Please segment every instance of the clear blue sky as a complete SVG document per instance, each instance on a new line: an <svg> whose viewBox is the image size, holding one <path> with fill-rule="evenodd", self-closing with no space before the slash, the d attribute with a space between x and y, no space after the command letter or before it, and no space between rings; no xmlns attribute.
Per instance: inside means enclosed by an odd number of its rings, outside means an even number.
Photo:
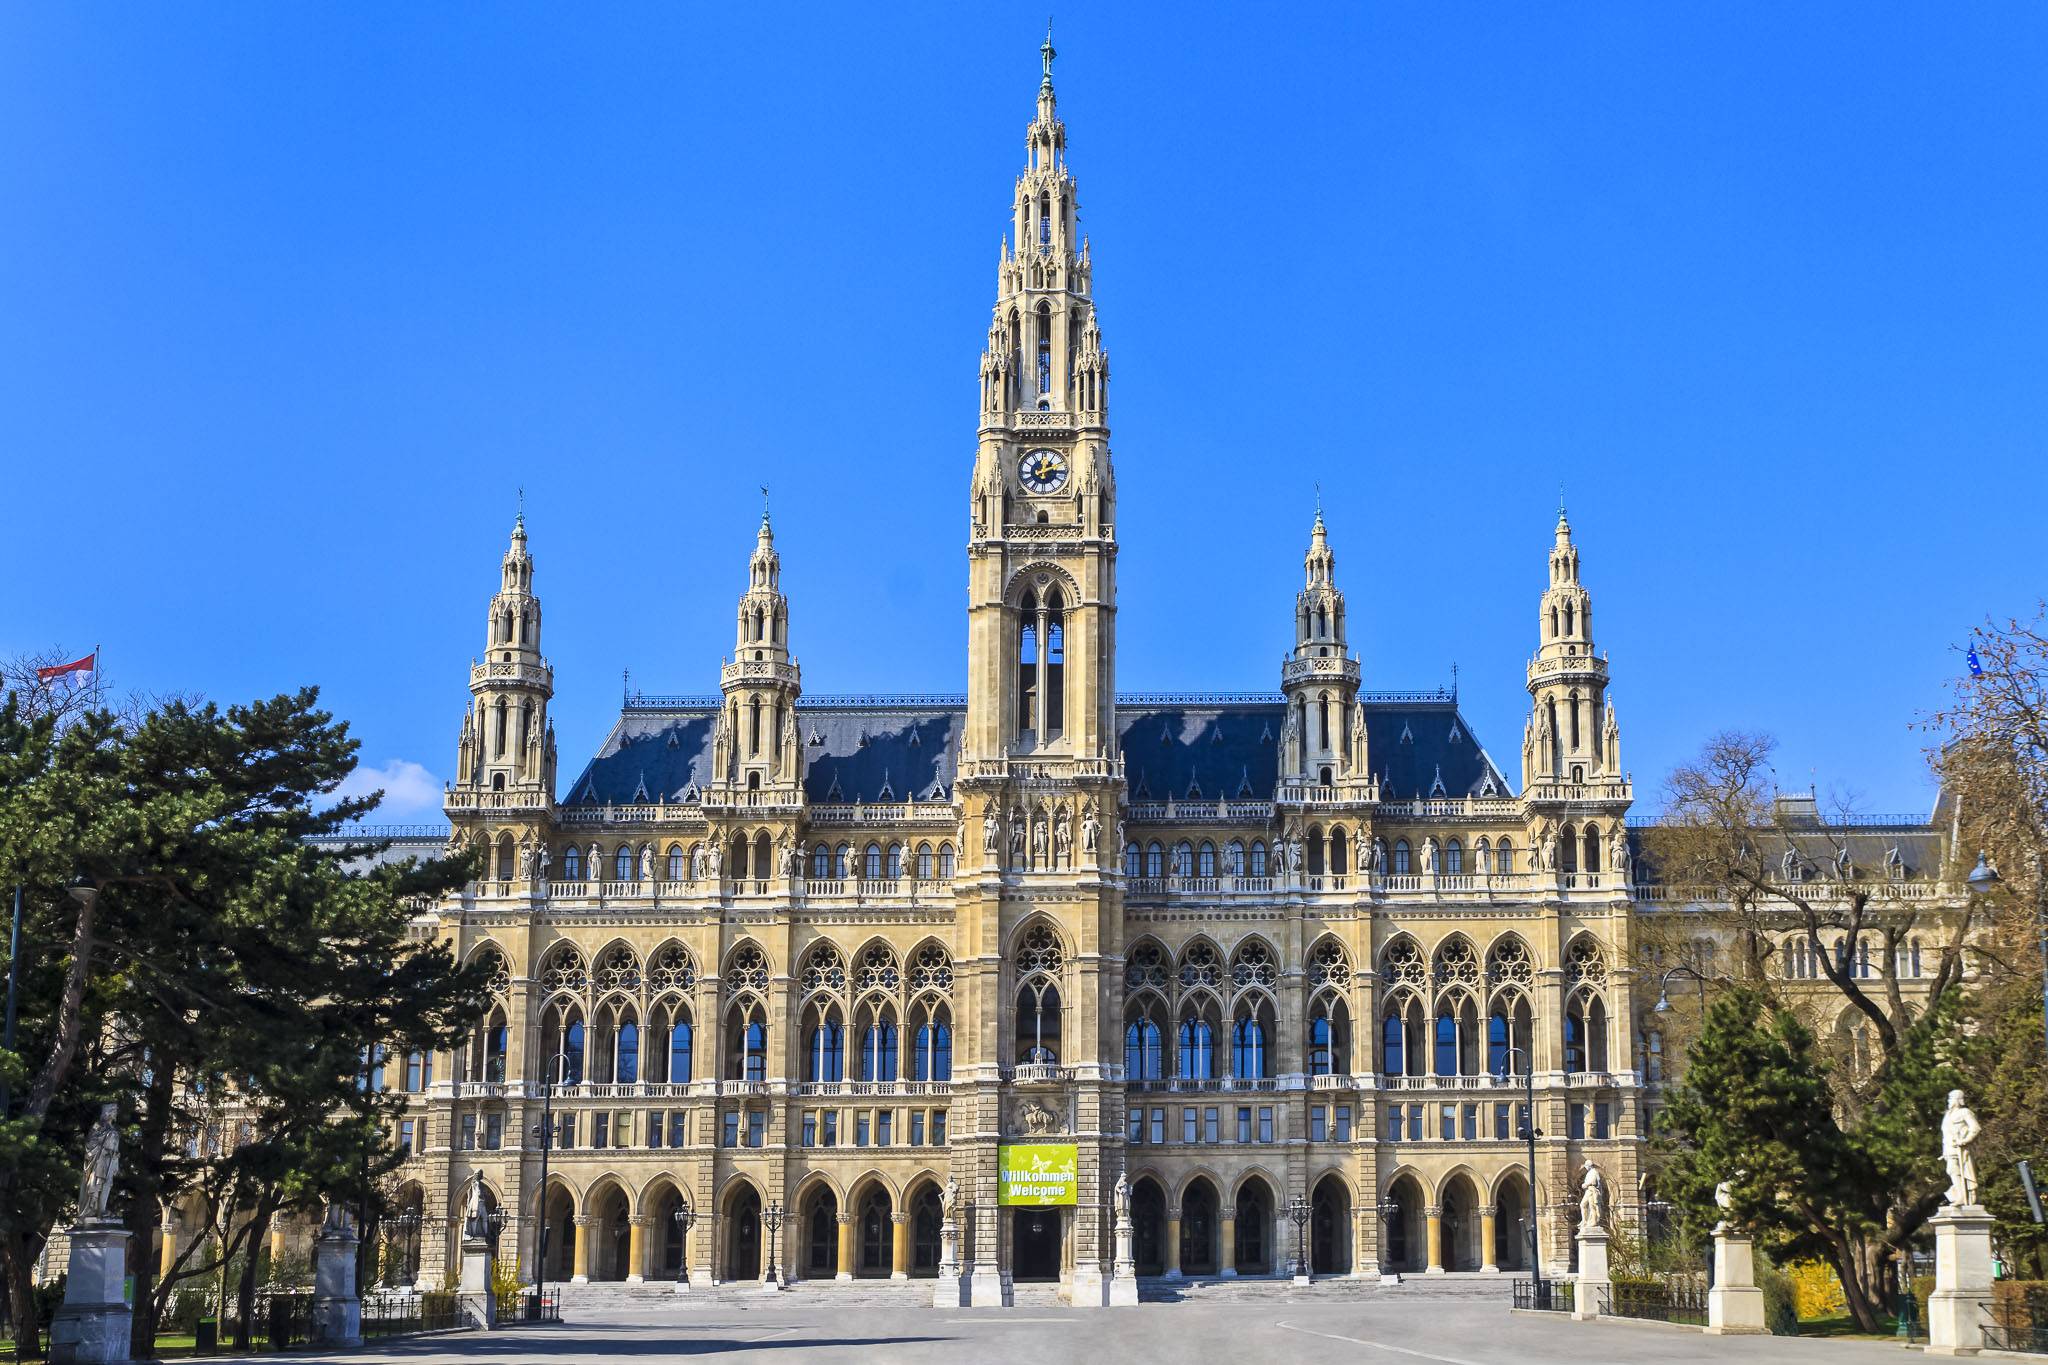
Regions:
<svg viewBox="0 0 2048 1365"><path fill-rule="evenodd" d="M0 588L0 652L104 644L115 685L237 699L314 682L363 739L365 761L447 775L516 494L525 486L566 783L615 716L623 667L648 691L714 691L765 481L773 485L796 646L812 691L963 689L966 516L978 359L1039 59L1033 18L987 6L42 5L0 9L0 442L12 535ZM1058 17L1059 87L1112 359L1125 689L1273 688L1319 479L1369 686L1437 686L1457 661L1469 718L1504 768L1517 765L1524 675L1560 479L1566 485L1642 805L1714 729L1765 728L1782 738L1781 780L1857 791L1869 809L1925 809L1931 794L1913 718L1939 702L1973 620L2029 610L2044 587L2040 508L2048 488L2048 8L2036 5L1094 7Z"/></svg>

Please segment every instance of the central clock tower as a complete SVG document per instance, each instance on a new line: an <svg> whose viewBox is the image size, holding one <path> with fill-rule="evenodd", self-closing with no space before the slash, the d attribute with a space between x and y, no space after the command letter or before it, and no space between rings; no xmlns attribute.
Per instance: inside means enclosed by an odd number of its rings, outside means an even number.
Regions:
<svg viewBox="0 0 2048 1365"><path fill-rule="evenodd" d="M1048 38L1035 116L1027 131L1027 166L1015 185L1011 231L1000 252L996 303L981 366L979 430L971 506L969 716L965 744L966 771L999 776L1011 762L1030 760L1034 772L1108 777L1117 764L1114 712L1115 496L1107 420L1108 365L1092 299L1090 249L1080 235L1075 183L1065 163L1065 128L1056 113Z"/></svg>
<svg viewBox="0 0 2048 1365"><path fill-rule="evenodd" d="M1071 1265L1073 1302L1104 1302L1112 1252L1108 1194L1122 1165L1124 1102L1121 1072L1122 882L1119 858L1123 780L1115 713L1115 497L1107 418L1108 367L1092 299L1090 258L1065 157L1065 130L1056 112L1049 35L1023 172L1015 184L1010 235L1000 251L996 303L981 366L977 450L971 490L968 705L957 788L964 849L955 886L957 1011L965 1026L957 1045L979 1060L970 1085L955 1073L953 1168L970 1190L975 1214L969 1297L974 1304L1008 1302L1008 1265L1030 1262ZM1026 1136L1076 1144L1077 1204L1043 1212L1002 1208L998 1183L999 1143Z"/></svg>

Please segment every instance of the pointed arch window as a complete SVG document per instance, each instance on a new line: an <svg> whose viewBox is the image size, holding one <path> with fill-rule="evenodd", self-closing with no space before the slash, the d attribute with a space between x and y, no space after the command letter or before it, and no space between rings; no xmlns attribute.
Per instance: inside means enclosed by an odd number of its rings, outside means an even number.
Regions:
<svg viewBox="0 0 2048 1365"><path fill-rule="evenodd" d="M1267 848L1262 841L1254 841L1251 847L1249 857L1250 876L1261 878L1268 876Z"/></svg>
<svg viewBox="0 0 2048 1365"><path fill-rule="evenodd" d="M1182 1019L1177 1032L1176 1074L1181 1079L1207 1079L1215 1075L1215 1029L1206 1017L1192 1013Z"/></svg>
<svg viewBox="0 0 2048 1365"><path fill-rule="evenodd" d="M1238 1079L1259 1079L1270 1075L1271 1060L1269 1044L1269 1031L1263 1018L1264 1008L1262 1003L1240 1005L1232 1030L1232 1075Z"/></svg>
<svg viewBox="0 0 2048 1365"><path fill-rule="evenodd" d="M565 849L563 857L563 879L572 882L582 880L582 857L580 849L573 844Z"/></svg>
<svg viewBox="0 0 2048 1365"><path fill-rule="evenodd" d="M1037 314L1039 331L1037 353L1038 392L1043 395L1052 392L1052 343L1051 339L1052 321L1049 305L1041 303Z"/></svg>

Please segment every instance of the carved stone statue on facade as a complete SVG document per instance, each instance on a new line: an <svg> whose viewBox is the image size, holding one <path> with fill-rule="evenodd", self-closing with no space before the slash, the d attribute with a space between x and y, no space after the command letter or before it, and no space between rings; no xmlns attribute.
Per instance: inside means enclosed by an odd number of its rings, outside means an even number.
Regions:
<svg viewBox="0 0 2048 1365"><path fill-rule="evenodd" d="M996 810L991 806L985 813L983 823L983 832L984 854L994 855L999 849L1001 822Z"/></svg>
<svg viewBox="0 0 2048 1365"><path fill-rule="evenodd" d="M941 1193L942 1220L947 1223L956 1222L960 1201L960 1185L957 1177L949 1177Z"/></svg>
<svg viewBox="0 0 2048 1365"><path fill-rule="evenodd" d="M714 839L709 845L707 852L707 871L709 876L713 881L722 878L724 855L723 847Z"/></svg>
<svg viewBox="0 0 2048 1365"><path fill-rule="evenodd" d="M1371 864L1370 871L1376 875L1384 872L1387 865L1387 849L1383 839L1376 836L1371 842Z"/></svg>
<svg viewBox="0 0 2048 1365"><path fill-rule="evenodd" d="M1071 813L1063 811L1054 827L1054 841L1056 854L1060 865L1071 866L1072 858L1072 822Z"/></svg>
<svg viewBox="0 0 2048 1365"><path fill-rule="evenodd" d="M1042 814L1033 819L1031 830L1031 848L1034 867L1046 867L1047 843L1047 821Z"/></svg>
<svg viewBox="0 0 2048 1365"><path fill-rule="evenodd" d="M638 864L639 876L639 881L643 883L652 881L653 877L652 847L644 844L640 851Z"/></svg>
<svg viewBox="0 0 2048 1365"><path fill-rule="evenodd" d="M692 882L703 880L706 869L706 853L703 845L699 844L693 847L690 855L689 866L690 878Z"/></svg>
<svg viewBox="0 0 2048 1365"><path fill-rule="evenodd" d="M1061 1126L1060 1116L1049 1108L1035 1101L1026 1101L1019 1110L1018 1119L1025 1133L1032 1136L1046 1136L1057 1132Z"/></svg>
<svg viewBox="0 0 2048 1365"><path fill-rule="evenodd" d="M1225 850L1225 865L1228 875L1235 877L1243 875L1244 852L1241 845L1233 841Z"/></svg>
<svg viewBox="0 0 2048 1365"><path fill-rule="evenodd" d="M1127 1223L1130 1218L1132 1188L1127 1172L1119 1172L1113 1191L1113 1211L1117 1223Z"/></svg>
<svg viewBox="0 0 2048 1365"><path fill-rule="evenodd" d="M1632 859L1625 830L1618 824L1610 840L1609 857L1610 867L1617 873L1624 885L1629 884Z"/></svg>
<svg viewBox="0 0 2048 1365"><path fill-rule="evenodd" d="M1098 852L1099 847L1101 827L1092 804L1084 814L1081 826L1083 851L1091 855Z"/></svg>
<svg viewBox="0 0 2048 1365"><path fill-rule="evenodd" d="M78 1202L78 1221L83 1222L107 1218L118 1164L119 1139L115 1124L117 1105L110 1103L102 1104L87 1141Z"/></svg>
<svg viewBox="0 0 2048 1365"><path fill-rule="evenodd" d="M1012 816L1010 835L1010 853L1013 867L1020 868L1025 867L1026 845L1026 829L1023 815L1019 813Z"/></svg>
<svg viewBox="0 0 2048 1365"><path fill-rule="evenodd" d="M1944 1198L1944 1205L1960 1206L1974 1203L1978 1187L1973 1153L1970 1149L1982 1131L1979 1120L1965 1104L1963 1090L1949 1091L1947 1109L1940 1123L1941 1149L1943 1163L1949 1178L1949 1186Z"/></svg>
<svg viewBox="0 0 2048 1365"><path fill-rule="evenodd" d="M1299 839L1289 839L1286 844L1286 857L1289 871L1298 873L1302 870L1304 859L1304 849L1303 842Z"/></svg>
<svg viewBox="0 0 2048 1365"><path fill-rule="evenodd" d="M1605 1188L1604 1178L1599 1169L1590 1159L1583 1163L1581 1174L1580 1223L1581 1228L1600 1227L1603 1221Z"/></svg>
<svg viewBox="0 0 2048 1365"><path fill-rule="evenodd" d="M1433 874L1438 871L1438 847L1436 839L1432 837L1424 840L1422 851L1423 872Z"/></svg>
<svg viewBox="0 0 2048 1365"><path fill-rule="evenodd" d="M785 879L794 877L796 869L796 851L789 835L785 831L778 845L778 875Z"/></svg>
<svg viewBox="0 0 2048 1365"><path fill-rule="evenodd" d="M529 881L540 881L540 849L535 840L529 835L522 843L520 861L524 874Z"/></svg>
<svg viewBox="0 0 2048 1365"><path fill-rule="evenodd" d="M472 1240L487 1240L488 1228L484 1206L484 1184L482 1174L478 1173L471 1179L464 1223L464 1238Z"/></svg>

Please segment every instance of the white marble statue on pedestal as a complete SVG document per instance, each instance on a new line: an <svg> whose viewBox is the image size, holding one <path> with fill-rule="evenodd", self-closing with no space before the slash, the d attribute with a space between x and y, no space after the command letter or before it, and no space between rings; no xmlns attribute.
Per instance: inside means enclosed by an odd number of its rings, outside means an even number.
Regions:
<svg viewBox="0 0 2048 1365"><path fill-rule="evenodd" d="M65 1296L50 1325L50 1359L54 1362L89 1362L102 1365L128 1361L131 1312L126 1302L126 1254L131 1234L108 1212L119 1158L119 1135L115 1125L117 1105L104 1103L87 1141L78 1202L78 1217L68 1231L69 1250Z"/></svg>
<svg viewBox="0 0 2048 1365"><path fill-rule="evenodd" d="M1942 1158L1950 1183L1944 1198L1944 1205L1959 1206L1974 1204L1977 1185L1974 1157L1970 1149L1981 1133L1981 1124L1964 1102L1964 1093L1960 1089L1949 1092L1948 1106L1940 1125Z"/></svg>
<svg viewBox="0 0 2048 1365"><path fill-rule="evenodd" d="M1942 1160L1949 1182L1943 1203L1929 1222L1935 1233L1935 1286L1928 1300L1929 1354L1962 1355L1981 1352L1994 1279L1991 1238L1993 1219L1989 1212L1976 1204L1977 1180L1972 1147L1982 1130L1979 1121L1965 1103L1962 1090L1951 1091L1940 1126Z"/></svg>

